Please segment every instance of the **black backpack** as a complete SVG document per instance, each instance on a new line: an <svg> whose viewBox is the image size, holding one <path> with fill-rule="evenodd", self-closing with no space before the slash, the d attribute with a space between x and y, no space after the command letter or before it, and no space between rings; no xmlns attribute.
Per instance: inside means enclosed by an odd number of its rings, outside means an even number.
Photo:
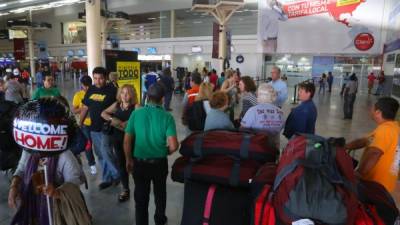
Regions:
<svg viewBox="0 0 400 225"><path fill-rule="evenodd" d="M2 171L14 168L17 166L20 156L21 152L19 147L14 140L12 133L12 125L17 106L15 103L8 101L0 101L0 141L0 169Z"/></svg>
<svg viewBox="0 0 400 225"><path fill-rule="evenodd" d="M207 115L205 110L203 106L203 101L195 101L192 105L188 107L186 114L187 119L188 127L191 131L203 131L204 129L206 117Z"/></svg>

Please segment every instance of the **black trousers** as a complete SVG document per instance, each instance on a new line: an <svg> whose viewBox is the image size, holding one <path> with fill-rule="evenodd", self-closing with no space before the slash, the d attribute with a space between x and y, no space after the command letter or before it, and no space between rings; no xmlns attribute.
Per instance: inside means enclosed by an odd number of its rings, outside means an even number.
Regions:
<svg viewBox="0 0 400 225"><path fill-rule="evenodd" d="M154 218L156 225L163 225L167 222L167 218L165 214L166 208L166 181L168 173L168 163L166 158L164 159L158 160L155 162L147 162L134 159L133 175L135 186L134 194L136 213L136 225L149 225L148 214L148 209L150 194L150 188L152 182L153 184L153 189L155 204L156 208Z"/></svg>
<svg viewBox="0 0 400 225"><path fill-rule="evenodd" d="M343 107L344 113L344 118L351 119L352 119L353 114L353 110L354 104L356 98L356 94L346 94L344 97L344 109Z"/></svg>
<svg viewBox="0 0 400 225"><path fill-rule="evenodd" d="M129 175L126 169L126 161L124 152L123 147L123 136L121 137L117 137L113 136L112 138L112 142L114 149L115 154L117 159L118 167L120 175L121 183L123 187L124 190L129 190Z"/></svg>

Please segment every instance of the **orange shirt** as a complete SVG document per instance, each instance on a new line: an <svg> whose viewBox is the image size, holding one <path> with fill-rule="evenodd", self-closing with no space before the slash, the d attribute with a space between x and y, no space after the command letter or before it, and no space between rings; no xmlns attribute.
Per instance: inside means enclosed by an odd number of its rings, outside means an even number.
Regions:
<svg viewBox="0 0 400 225"><path fill-rule="evenodd" d="M195 100L195 99L199 92L199 87L200 86L196 85L194 86L189 90L187 91L188 101L188 105L191 105Z"/></svg>
<svg viewBox="0 0 400 225"><path fill-rule="evenodd" d="M398 122L394 121L388 121L379 125L368 137L370 142L368 147L374 147L380 149L383 153L377 163L363 178L363 179L377 182L381 184L390 192L394 191L398 176L400 156L400 142L399 144L400 128ZM361 160L365 160L363 153Z"/></svg>

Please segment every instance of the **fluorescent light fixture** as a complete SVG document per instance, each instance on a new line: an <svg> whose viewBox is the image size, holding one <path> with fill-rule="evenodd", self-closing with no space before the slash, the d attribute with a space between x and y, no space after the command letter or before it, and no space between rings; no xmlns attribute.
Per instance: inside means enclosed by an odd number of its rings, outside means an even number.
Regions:
<svg viewBox="0 0 400 225"><path fill-rule="evenodd" d="M171 55L138 55L138 59L142 61L154 61L171 60Z"/></svg>
<svg viewBox="0 0 400 225"><path fill-rule="evenodd" d="M30 2L35 0L19 0L19 3L25 3Z"/></svg>
<svg viewBox="0 0 400 225"><path fill-rule="evenodd" d="M201 47L202 46L193 46L191 51L193 52L191 53L201 53L203 51Z"/></svg>
<svg viewBox="0 0 400 225"><path fill-rule="evenodd" d="M204 22L201 21L193 21L193 24L200 24Z"/></svg>
<svg viewBox="0 0 400 225"><path fill-rule="evenodd" d="M4 3L5 4L0 4L0 8L5 7L8 5Z"/></svg>

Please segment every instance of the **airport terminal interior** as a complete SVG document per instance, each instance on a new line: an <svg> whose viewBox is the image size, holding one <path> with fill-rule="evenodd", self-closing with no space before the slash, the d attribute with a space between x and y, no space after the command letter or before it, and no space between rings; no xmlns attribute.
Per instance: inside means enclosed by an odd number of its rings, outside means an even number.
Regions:
<svg viewBox="0 0 400 225"><path fill-rule="evenodd" d="M0 0L0 225L123 225L127 224L150 225L291 225L311 224L400 225L400 187L399 183L400 147L400 1L390 0Z"/></svg>

